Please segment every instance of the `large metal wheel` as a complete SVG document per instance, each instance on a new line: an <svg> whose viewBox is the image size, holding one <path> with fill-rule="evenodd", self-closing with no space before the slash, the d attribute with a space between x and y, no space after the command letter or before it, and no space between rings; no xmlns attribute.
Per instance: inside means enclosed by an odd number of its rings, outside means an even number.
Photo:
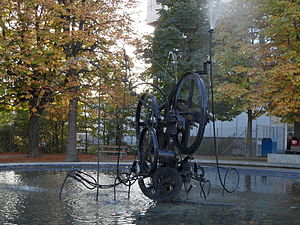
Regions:
<svg viewBox="0 0 300 225"><path fill-rule="evenodd" d="M147 176L149 177L141 177L138 179L138 183L140 188L144 195L151 199L153 199L155 194L154 183L153 185L153 180L152 176Z"/></svg>
<svg viewBox="0 0 300 225"><path fill-rule="evenodd" d="M173 94L170 99L170 111L173 111L177 117L177 132L173 136L174 141L178 148L181 154L185 154L190 155L194 153L198 148L201 143L205 127L207 123L208 112L207 111L207 98L206 89L203 81L197 73L189 73L184 75L177 86L177 88Z"/></svg>
<svg viewBox="0 0 300 225"><path fill-rule="evenodd" d="M155 172L151 177L141 178L140 178L138 182L141 189L144 194L151 199L161 202L166 201L170 201L176 197L180 191L182 186L182 180L181 176L175 169L168 167L161 167L163 168L158 168Z"/></svg>
<svg viewBox="0 0 300 225"><path fill-rule="evenodd" d="M146 127L158 127L158 124L160 120L160 116L159 107L156 98L152 95L148 93L144 93L139 99L136 112L136 134L138 141L141 137L141 131Z"/></svg>
<svg viewBox="0 0 300 225"><path fill-rule="evenodd" d="M156 170L158 161L158 143L155 131L153 128L149 128L147 127L142 130L139 142L138 151L138 159L140 167L141 173L141 175L146 176L150 175L150 174Z"/></svg>
<svg viewBox="0 0 300 225"><path fill-rule="evenodd" d="M181 176L175 169L168 167L164 167L157 169L158 170L154 173L153 180L155 192L153 199L157 201L169 201L176 197L180 191L182 186L182 180Z"/></svg>

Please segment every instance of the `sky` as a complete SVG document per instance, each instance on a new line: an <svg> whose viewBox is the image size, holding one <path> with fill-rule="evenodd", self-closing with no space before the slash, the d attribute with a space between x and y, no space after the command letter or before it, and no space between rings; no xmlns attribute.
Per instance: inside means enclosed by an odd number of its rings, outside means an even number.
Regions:
<svg viewBox="0 0 300 225"><path fill-rule="evenodd" d="M150 33L154 31L154 27L147 25L147 20L146 22L147 16L147 0L138 0L138 5L136 9L133 9L132 16L135 21L135 31L141 36L145 34ZM126 51L130 57L134 57L134 52L135 48L131 46L126 46Z"/></svg>
<svg viewBox="0 0 300 225"><path fill-rule="evenodd" d="M136 22L137 20L137 31L141 32L142 33L149 33L153 32L154 28L151 26L147 25L146 18L147 20L147 6L148 0L138 0L139 3L137 17ZM233 0L221 0L221 2L225 2L226 3L231 1Z"/></svg>

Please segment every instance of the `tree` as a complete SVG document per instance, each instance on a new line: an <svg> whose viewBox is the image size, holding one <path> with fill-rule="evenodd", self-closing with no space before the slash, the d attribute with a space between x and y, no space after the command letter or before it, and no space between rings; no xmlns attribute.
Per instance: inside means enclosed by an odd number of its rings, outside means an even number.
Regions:
<svg viewBox="0 0 300 225"><path fill-rule="evenodd" d="M202 63L206 60L208 33L209 27L207 22L206 9L206 1L192 0L171 0L160 0L156 1L162 5L162 9L159 10L159 18L155 25L156 27L154 35L150 40L149 48L145 52L146 59L152 64L148 72L155 81L157 85L163 88L167 93L170 89L179 79L184 73L202 69Z"/></svg>
<svg viewBox="0 0 300 225"><path fill-rule="evenodd" d="M120 63L118 71L122 71L121 77L119 74L114 74L113 79L106 79L104 85L108 87L104 93L102 93L101 110L101 118L103 118L103 124L102 122L103 130L102 134L103 136L103 142L106 144L111 144L113 141L115 145L123 145L122 138L123 140L124 135L128 134L131 127L130 126L132 121L130 118L134 113L135 108L131 107L132 105L133 98L128 91L128 86L129 84L125 81L131 79L131 74L125 74L127 73L120 68L126 68Z"/></svg>
<svg viewBox="0 0 300 225"><path fill-rule="evenodd" d="M116 44L116 40L124 40L129 37L130 27L130 20L127 14L123 13L124 8L129 8L133 6L134 1L130 0L124 1L58 1L64 7L65 11L62 12L61 16L64 21L63 31L67 38L67 40L63 46L66 58L67 59L73 59L77 57L93 58L96 54L108 54L109 50L109 47ZM76 160L76 132L79 84L80 66L76 68L76 66L67 70L67 78L69 83L71 96L70 101L69 129L68 134L67 159L68 161L72 161Z"/></svg>
<svg viewBox="0 0 300 225"><path fill-rule="evenodd" d="M54 1L11 1L5 0L1 2L0 11L0 29L1 33L0 38L0 54L1 60L0 71L1 87L4 91L1 96L1 106L8 107L11 105L28 108L30 113L29 120L29 156L37 156L39 152L38 148L40 127L39 123L39 119L47 103L52 101L53 94L59 90L61 77L60 77L57 70L61 68L62 52L57 44L60 38L53 33L58 22L51 15L56 13L55 8L51 7Z"/></svg>
<svg viewBox="0 0 300 225"><path fill-rule="evenodd" d="M217 91L217 96L219 101L226 101L232 106L231 109L238 113L242 111L246 112L248 116L247 129L247 140L246 157L249 158L252 156L252 120L261 115L263 111L263 106L260 93L262 88L261 84L262 80L262 69L258 52L261 45L259 41L259 31L255 17L257 8L253 1L239 0L234 0L227 5L226 11L230 16L223 19L216 29L215 34L215 56L217 68L217 73L221 75L218 80Z"/></svg>
<svg viewBox="0 0 300 225"><path fill-rule="evenodd" d="M300 2L295 0L266 0L258 3L260 3L260 29L265 42L261 49L261 53L263 56L264 73L265 79L264 88L261 93L265 96L265 103L268 111L272 115L278 116L288 121L295 121L296 129L300 121L300 108L299 104L300 98L300 23Z"/></svg>
<svg viewBox="0 0 300 225"><path fill-rule="evenodd" d="M24 120L28 119L28 112L23 110L5 110L1 109L0 116L0 152L26 152L28 147L28 132L29 126L28 128L28 123L24 122Z"/></svg>
<svg viewBox="0 0 300 225"><path fill-rule="evenodd" d="M76 160L76 118L80 84L90 76L88 64L79 59L109 58L113 51L110 46L115 45L118 40L127 40L130 35L130 16L123 10L134 6L134 0L112 1L72 0L3 0L0 9L0 29L1 33L0 40L0 55L2 62L0 68L1 89L5 90L1 95L2 105L23 105L29 108L30 114L30 122L29 143L30 156L36 156L40 153L38 148L39 140L39 119L44 110L46 105L53 101L53 97L59 92L68 97L70 104L68 153L67 160L72 161ZM100 60L103 64L110 60Z"/></svg>
<svg viewBox="0 0 300 225"><path fill-rule="evenodd" d="M45 110L42 117L41 134L41 139L44 143L45 151L56 152L66 152L66 141L67 137L65 128L68 120L69 111L68 102L68 98L61 94L57 94L54 98L54 100L50 103L45 106Z"/></svg>

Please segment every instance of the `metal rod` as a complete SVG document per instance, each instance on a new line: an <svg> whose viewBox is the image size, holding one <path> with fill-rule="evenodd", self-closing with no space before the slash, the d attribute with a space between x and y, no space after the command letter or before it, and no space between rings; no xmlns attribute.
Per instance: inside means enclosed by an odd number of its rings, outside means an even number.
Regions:
<svg viewBox="0 0 300 225"><path fill-rule="evenodd" d="M212 37L213 29L210 29L209 32L209 55L210 73L210 83L211 101L211 110L213 122L213 136L216 137L215 117L214 102L214 98L213 81L213 70L212 53ZM217 143L217 141L215 137L214 139L214 143L215 149L217 154L216 155L218 154Z"/></svg>
<svg viewBox="0 0 300 225"><path fill-rule="evenodd" d="M101 78L99 74L99 85L98 102L98 119L97 136L97 184L101 183L100 182L100 176L99 172L100 168L100 162L99 164L100 159L100 155L99 157L100 151L99 153L100 147L100 125L101 105ZM98 201L99 191L99 186L97 186L97 190L96 201Z"/></svg>

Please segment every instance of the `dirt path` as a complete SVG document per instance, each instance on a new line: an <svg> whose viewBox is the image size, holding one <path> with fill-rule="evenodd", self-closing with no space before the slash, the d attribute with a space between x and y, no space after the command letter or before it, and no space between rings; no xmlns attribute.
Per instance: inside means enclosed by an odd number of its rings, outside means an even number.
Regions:
<svg viewBox="0 0 300 225"><path fill-rule="evenodd" d="M64 153L43 153L38 157L28 157L26 153L0 153L0 163L6 163L27 162L62 162L66 161L66 154ZM78 158L80 162L96 162L98 157L94 154L78 154ZM101 156L100 161L115 161L117 160L117 156ZM129 161L133 160L133 156L129 155L130 156L123 157L122 156L121 161Z"/></svg>

